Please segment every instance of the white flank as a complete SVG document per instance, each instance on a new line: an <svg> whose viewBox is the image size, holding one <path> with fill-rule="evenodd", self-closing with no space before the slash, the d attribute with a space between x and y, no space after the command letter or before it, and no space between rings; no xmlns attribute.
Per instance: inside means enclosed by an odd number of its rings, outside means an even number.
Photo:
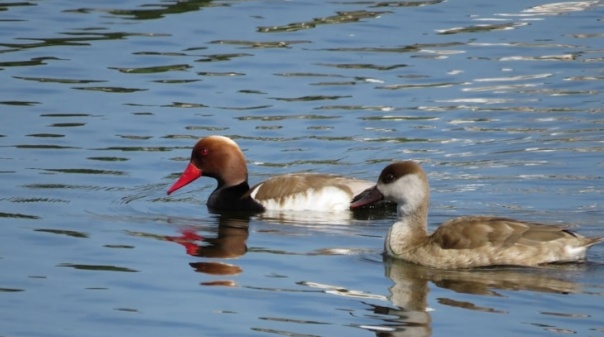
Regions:
<svg viewBox="0 0 604 337"><path fill-rule="evenodd" d="M312 211L320 211L322 212L337 211L341 212L349 209L351 198L347 192L336 187L329 186L318 189L309 189L303 192L276 199L263 200L259 202L268 210ZM256 191L252 192L252 198L254 198Z"/></svg>
<svg viewBox="0 0 604 337"><path fill-rule="evenodd" d="M568 245L564 247L568 258L574 260L582 260L585 258L586 252L586 247L573 247L569 245Z"/></svg>

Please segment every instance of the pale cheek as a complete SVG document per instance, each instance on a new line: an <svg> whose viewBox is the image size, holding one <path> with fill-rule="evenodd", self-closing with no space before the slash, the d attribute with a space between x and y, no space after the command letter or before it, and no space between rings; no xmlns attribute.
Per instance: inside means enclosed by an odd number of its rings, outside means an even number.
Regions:
<svg viewBox="0 0 604 337"><path fill-rule="evenodd" d="M386 185L381 183L378 187L379 191L383 194L386 199L393 201L398 201L396 197L397 196L395 184L390 184Z"/></svg>
<svg viewBox="0 0 604 337"><path fill-rule="evenodd" d="M424 189L425 187L421 180L415 175L408 175L410 176L405 176L390 184L383 184L379 185L379 189L384 195L387 200L394 201L400 205L404 205L409 208L414 209L420 206L424 200L425 196Z"/></svg>

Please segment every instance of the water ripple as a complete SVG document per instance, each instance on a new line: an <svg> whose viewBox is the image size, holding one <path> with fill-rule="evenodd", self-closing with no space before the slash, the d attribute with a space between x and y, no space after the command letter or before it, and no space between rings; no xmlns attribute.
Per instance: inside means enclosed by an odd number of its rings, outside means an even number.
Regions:
<svg viewBox="0 0 604 337"><path fill-rule="evenodd" d="M238 141L246 156L252 184L274 175L300 171L334 173L375 180L387 162L412 159L425 165L432 183L431 229L452 216L483 213L551 222L568 222L588 236L603 235L602 199L604 110L600 97L602 93L601 2L591 1L545 2L541 3L422 0L261 1L189 0L107 2L103 3L27 1L0 3L0 71L6 79L0 83L0 157L3 194L0 199L3 244L0 265L0 293L11 298L1 303L3 335L57 335L59 326L75 335L117 334L126 330L138 335L193 335L203 331L215 335L276 334L286 336L392 335L532 335L556 332L586 335L600 332L597 305L604 292L604 246L593 247L587 264L526 269L439 271L382 259L383 239L395 216L395 210L338 215L272 212L251 216L212 213L204 204L217 182L205 177L177 196L165 196L166 187L182 173L197 138L212 134L228 136Z"/></svg>
<svg viewBox="0 0 604 337"><path fill-rule="evenodd" d="M310 29L314 28L319 25L328 24L336 24L356 22L363 19L376 18L387 13L393 13L388 11L370 11L360 10L358 11L338 11L336 15L319 18L315 18L311 21L299 22L278 26L261 26L257 28L257 31L261 33L274 33L293 32L301 30Z"/></svg>
<svg viewBox="0 0 604 337"><path fill-rule="evenodd" d="M247 48L289 48L293 45L300 44L305 44L312 43L312 41L304 40L295 40L273 41L257 41L235 40L216 40L208 42L211 44L215 44L238 45L243 46Z"/></svg>
<svg viewBox="0 0 604 337"><path fill-rule="evenodd" d="M166 65L162 66L144 67L134 68L112 67L108 69L113 69L123 73L141 74L158 73L173 71L183 71L192 68L192 66L185 64L177 64L173 65Z"/></svg>
<svg viewBox="0 0 604 337"><path fill-rule="evenodd" d="M158 8L150 9L107 9L85 8L70 9L63 11L66 13L85 13L98 12L110 14L116 16L125 16L131 19L144 20L150 20L163 18L165 15L174 14L180 14L192 11L198 11L204 7L221 6L228 6L228 4L221 4L218 2L215 3L209 0L187 0L189 1L149 5Z"/></svg>
<svg viewBox="0 0 604 337"><path fill-rule="evenodd" d="M43 83L51 83L74 84L82 84L95 83L106 82L108 81L100 80L95 80L73 79L56 78L36 77L29 77L17 76L13 76L13 78L29 81L35 81Z"/></svg>

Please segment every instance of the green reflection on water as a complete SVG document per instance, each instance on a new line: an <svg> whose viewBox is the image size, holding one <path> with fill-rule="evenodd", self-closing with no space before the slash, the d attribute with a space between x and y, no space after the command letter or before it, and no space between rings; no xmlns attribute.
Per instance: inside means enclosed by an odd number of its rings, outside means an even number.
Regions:
<svg viewBox="0 0 604 337"><path fill-rule="evenodd" d="M65 235L78 238L86 238L90 237L86 234L82 232L75 231L69 230L49 229L42 228L40 229L34 229L34 231L39 232L43 232L62 235Z"/></svg>
<svg viewBox="0 0 604 337"><path fill-rule="evenodd" d="M10 213L0 212L0 218L6 218L25 219L41 219L41 217L37 216L30 215L18 213Z"/></svg>
<svg viewBox="0 0 604 337"><path fill-rule="evenodd" d="M44 171L73 174L91 174L112 175L126 175L126 173L121 171L109 170L87 169L83 169L79 168L81 169L44 169Z"/></svg>
<svg viewBox="0 0 604 337"><path fill-rule="evenodd" d="M392 13L385 11L370 11L360 10L358 11L338 11L336 15L318 18L315 18L311 21L300 22L277 26L262 26L257 28L257 31L263 33L288 32L314 28L318 25L327 24L335 24L356 22L362 19L373 18L379 17L381 14Z"/></svg>
<svg viewBox="0 0 604 337"><path fill-rule="evenodd" d="M110 69L118 70L119 72L126 73L138 74L157 73L172 71L182 71L193 67L187 64L175 64L177 65L155 66L151 67L131 68L122 68L110 67Z"/></svg>
<svg viewBox="0 0 604 337"><path fill-rule="evenodd" d="M129 160L128 158L118 157L88 157L87 159L91 160L106 161L111 161L109 162L116 161L125 161Z"/></svg>
<svg viewBox="0 0 604 337"><path fill-rule="evenodd" d="M131 88L115 87L74 87L72 88L78 90L97 91L113 93L129 93L141 91L147 91L148 89Z"/></svg>
<svg viewBox="0 0 604 337"><path fill-rule="evenodd" d="M137 270L129 268L116 266L106 265L96 265L76 264L66 263L62 263L57 266L62 267L70 267L76 269L82 270L101 271L106 271L127 272L138 272Z"/></svg>

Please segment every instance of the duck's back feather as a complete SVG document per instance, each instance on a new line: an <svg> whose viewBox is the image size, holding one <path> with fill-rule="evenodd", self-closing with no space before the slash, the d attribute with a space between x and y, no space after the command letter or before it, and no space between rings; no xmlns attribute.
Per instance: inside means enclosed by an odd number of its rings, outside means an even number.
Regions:
<svg viewBox="0 0 604 337"><path fill-rule="evenodd" d="M567 229L567 226L548 225L537 223L523 222L511 219L495 217L471 216L473 217L462 217L449 220L439 227L430 237L430 241L444 249L473 249L488 246L499 248L507 248L515 245L530 246L536 246L544 243L571 238L579 238L579 235Z"/></svg>

